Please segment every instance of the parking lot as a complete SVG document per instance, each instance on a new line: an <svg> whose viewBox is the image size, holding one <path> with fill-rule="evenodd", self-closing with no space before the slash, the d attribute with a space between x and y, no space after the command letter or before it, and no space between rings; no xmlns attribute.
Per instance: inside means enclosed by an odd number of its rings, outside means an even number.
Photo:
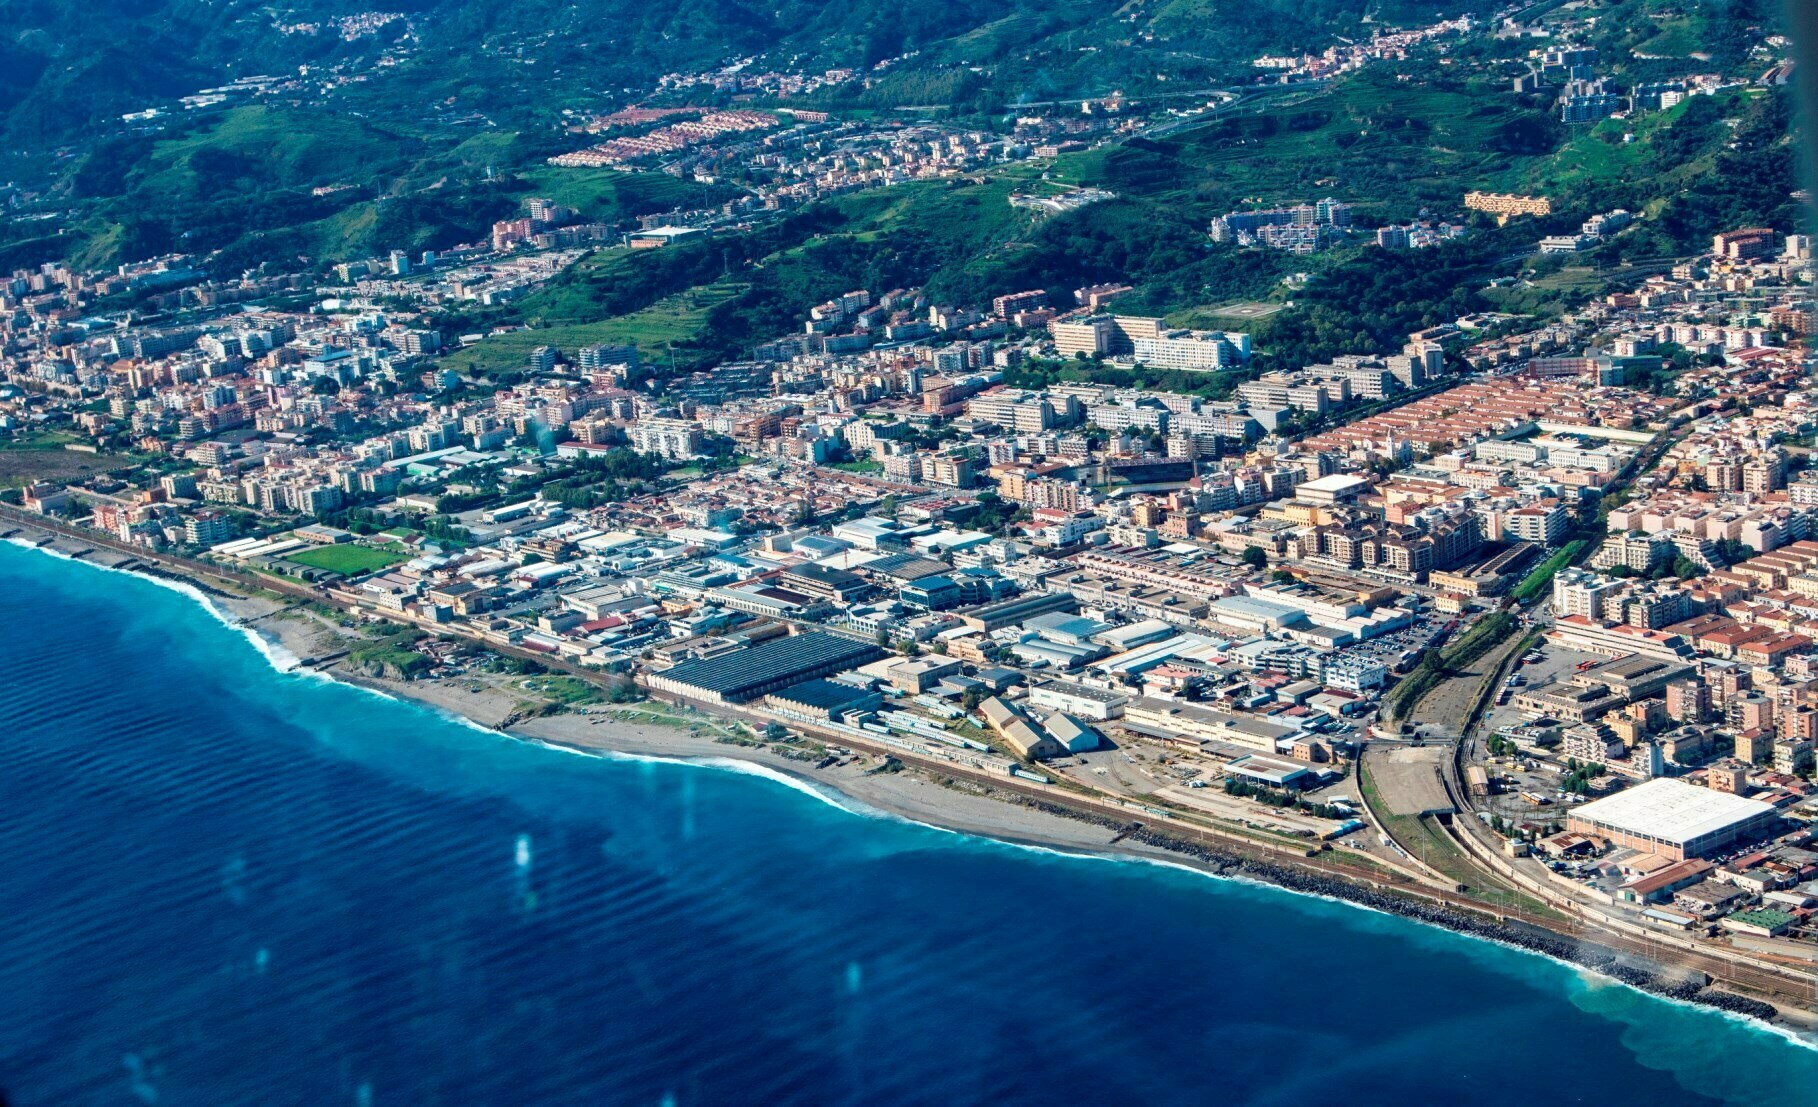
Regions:
<svg viewBox="0 0 1818 1107"><path fill-rule="evenodd" d="M1512 703L1514 695L1529 688L1555 681L1566 682L1586 663L1600 663L1608 659L1601 656L1559 648L1548 641L1540 645L1542 656L1539 661L1523 664L1511 673L1519 681L1510 688L1509 703L1493 704L1485 713L1485 732L1492 732L1500 728L1516 725L1525 721L1525 714Z"/></svg>
<svg viewBox="0 0 1818 1107"><path fill-rule="evenodd" d="M1395 632L1347 647L1332 654L1333 658L1349 656L1373 658L1395 670L1403 653L1422 651L1451 619L1428 614L1418 615L1410 626ZM1410 658L1411 665L1418 658Z"/></svg>

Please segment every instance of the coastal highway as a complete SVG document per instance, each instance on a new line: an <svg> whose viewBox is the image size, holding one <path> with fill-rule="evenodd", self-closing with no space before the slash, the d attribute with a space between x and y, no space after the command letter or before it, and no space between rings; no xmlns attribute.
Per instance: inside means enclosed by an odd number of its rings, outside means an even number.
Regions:
<svg viewBox="0 0 1818 1107"><path fill-rule="evenodd" d="M1463 780L1463 768L1478 744L1486 702L1501 684L1519 651L1511 645L1473 677L1476 696L1456 711L1463 731L1444 762L1438 778L1457 814L1448 820L1434 820L1439 832L1458 847L1457 860L1482 883L1501 883L1519 888L1569 918L1584 939L1659 962L1670 961L1705 973L1714 979L1754 993L1790 1000L1798 1009L1810 1012L1818 992L1818 978L1809 967L1784 965L1732 947L1652 928L1611 906L1591 900L1577 887L1532 864L1525 865L1502 854L1499 840L1486 831ZM1612 493L1655 467L1667 450L1699 424L1695 422L1656 436ZM1536 628L1544 628L1550 597L1527 608ZM1581 553L1580 561L1591 555L1597 546L1589 543ZM1526 631L1511 636L1519 641Z"/></svg>
<svg viewBox="0 0 1818 1107"><path fill-rule="evenodd" d="M847 732L778 717L771 719L831 743L896 758L906 764L934 774L958 778L1081 814L1138 825L1153 833L1230 855L1250 858L1398 896L1415 898L1498 921L1529 925L1656 965L1674 965L1697 972L1740 991L1773 999L1782 1010L1794 1014L1810 1011L1814 990L1811 975L1789 967L1734 958L1634 926L1619 927L1571 902L1557 904L1565 918L1516 917L1511 911L1455 891L1450 878L1439 874L1422 883L1400 874L1348 864L1343 854L1276 845L1240 835L1184 823L1136 803L1105 799L1019 777L988 772L856 737ZM735 709L666 694L655 697L728 719L749 721L769 713ZM1517 883L1552 903L1556 896L1524 879Z"/></svg>
<svg viewBox="0 0 1818 1107"><path fill-rule="evenodd" d="M1408 874L1352 863L1344 855L1276 844L1246 835L1183 823L1156 808L1110 799L979 768L826 727L820 727L746 708L730 708L652 692L653 698L681 704L744 723L775 721L826 741L876 755L894 757L908 765L940 775L972 781L1081 814L1112 820L1119 826L1139 822L1164 835L1234 855L1249 857L1390 892L1407 894L1484 914L1495 914L1488 907L1440 887L1421 884ZM362 596L267 577L177 555L151 552L96 531L0 504L0 531L10 526L62 537L89 547L104 547L148 564L163 564L205 584L212 580L243 589L263 590L411 625L432 633L466 638L503 655L530 661L592 683L602 683L605 674L454 626L414 618L405 613L373 611Z"/></svg>

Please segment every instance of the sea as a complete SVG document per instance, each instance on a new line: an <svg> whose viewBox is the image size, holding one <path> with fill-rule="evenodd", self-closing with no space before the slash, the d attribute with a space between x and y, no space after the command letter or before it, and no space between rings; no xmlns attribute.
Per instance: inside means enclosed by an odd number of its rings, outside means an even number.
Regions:
<svg viewBox="0 0 1818 1107"><path fill-rule="evenodd" d="M1810 1101L1818 1084L1818 1049L1784 1032L1709 1009L1664 1000L1543 957L1334 901L1146 862L1078 856L983 840L870 812L796 781L729 766L581 754L505 737L428 709L312 675L181 587L0 542L0 1093L11 1107L172 1105L1019 1104L1663 1105Z"/></svg>

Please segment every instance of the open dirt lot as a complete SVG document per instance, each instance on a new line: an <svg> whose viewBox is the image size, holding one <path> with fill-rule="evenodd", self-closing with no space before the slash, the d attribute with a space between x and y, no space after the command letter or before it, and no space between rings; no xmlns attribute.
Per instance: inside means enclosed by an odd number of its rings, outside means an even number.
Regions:
<svg viewBox="0 0 1818 1107"><path fill-rule="evenodd" d="M1454 810L1439 779L1439 769L1450 755L1449 746L1428 746L1424 747L1373 747L1367 756L1371 780L1388 814L1415 816L1430 812Z"/></svg>

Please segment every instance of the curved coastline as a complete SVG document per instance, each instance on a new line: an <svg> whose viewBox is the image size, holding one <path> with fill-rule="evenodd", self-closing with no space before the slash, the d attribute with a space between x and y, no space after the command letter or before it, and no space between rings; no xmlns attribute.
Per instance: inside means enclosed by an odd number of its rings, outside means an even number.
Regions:
<svg viewBox="0 0 1818 1107"><path fill-rule="evenodd" d="M1237 857L1141 828L1110 847L1054 842L966 826L947 825L861 800L825 777L807 775L796 767L725 754L667 754L574 743L495 727L433 700L416 695L402 682L379 682L306 664L279 636L226 609L204 588L178 575L108 565L14 536L7 543L69 563L145 581L187 598L220 625L246 639L277 675L325 681L411 707L488 735L554 751L606 760L683 766L756 777L797 792L855 817L888 819L966 839L1073 860L1147 864L1207 878L1264 888L1421 924L1528 955L1683 1008L1708 1012L1817 1053L1818 1034L1805 1034L1777 1020L1781 1013L1765 1002L1710 989L1662 966L1645 967L1605 949L1531 926L1498 926L1469 914L1254 859ZM1000 797L986 802L1007 803L1103 830L1119 830L1110 820L1019 797Z"/></svg>

